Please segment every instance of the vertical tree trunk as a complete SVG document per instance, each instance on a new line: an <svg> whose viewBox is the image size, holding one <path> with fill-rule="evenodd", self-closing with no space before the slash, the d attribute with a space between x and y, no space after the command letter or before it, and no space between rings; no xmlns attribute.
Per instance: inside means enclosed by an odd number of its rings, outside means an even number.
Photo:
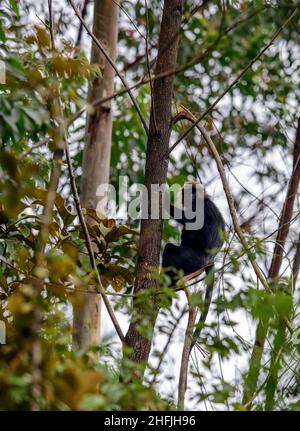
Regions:
<svg viewBox="0 0 300 431"><path fill-rule="evenodd" d="M165 185L168 166L168 152L172 118L171 108L172 96L173 76L169 76L154 81L152 106L146 158L145 177L144 181L150 197L151 184ZM141 233L138 253L137 274L135 286L135 293L144 289L156 287L156 282L149 277L150 269L159 265L161 238L163 223L161 215L157 220L146 219L141 221ZM175 69L177 54L179 35L182 17L182 8L183 0L165 0L159 39L158 52L155 75ZM126 337L126 343L132 350L131 360L146 364L150 351L154 326L158 310L153 313L151 324L152 335L149 339L141 335L138 330L139 319L145 314L142 305L134 304L133 316ZM150 209L150 205L148 205L148 216Z"/></svg>
<svg viewBox="0 0 300 431"><path fill-rule="evenodd" d="M294 204L298 190L300 181L300 119L299 117L293 153L293 170L289 182L285 199L281 213L271 264L269 271L268 278L275 281L280 275L280 270L285 250L285 245L289 230L293 214ZM252 404L252 400L256 391L260 372L263 353L269 326L269 317L259 319L256 330L255 341L252 351L248 372L245 377L243 399L243 403L250 411Z"/></svg>
<svg viewBox="0 0 300 431"><path fill-rule="evenodd" d="M112 121L111 100L95 108L94 112L87 116L85 144L83 162L83 169L81 185L81 205L86 208L96 208L99 198L95 195L98 186L109 182L110 157L111 153ZM95 344L99 344L100 338L100 296L83 294L81 306L74 309L74 316L73 323L74 335L73 339L75 347L80 349ZM94 6L93 33L106 47L111 58L115 61L118 30L118 17L119 7L117 3L111 0L95 0ZM96 99L112 94L113 90L114 70L108 63L93 42L91 56L91 63L100 65L104 76L95 78L89 90L88 102L92 103Z"/></svg>

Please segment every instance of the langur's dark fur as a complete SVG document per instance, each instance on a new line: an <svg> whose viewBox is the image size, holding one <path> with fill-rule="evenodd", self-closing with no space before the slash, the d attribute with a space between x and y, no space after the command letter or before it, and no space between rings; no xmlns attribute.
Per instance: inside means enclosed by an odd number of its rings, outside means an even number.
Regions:
<svg viewBox="0 0 300 431"><path fill-rule="evenodd" d="M177 270L183 270L184 275L191 274L201 268L209 266L212 261L214 256L218 250L222 247L223 241L220 237L220 232L225 230L225 224L222 215L216 206L206 194L204 196L204 223L202 228L198 230L186 230L186 224L195 221L185 217L185 212L183 211L180 219L176 219L183 225L181 236L181 242L179 246L170 243L166 245L163 253L162 266L165 268L173 268ZM192 183L192 208L194 212L196 208L196 199L200 199L197 194L196 183ZM174 218L175 207L170 205L170 216ZM169 274L174 282L175 280L175 272L170 269Z"/></svg>
<svg viewBox="0 0 300 431"><path fill-rule="evenodd" d="M184 275L188 275L204 267L207 274L211 273L211 279L207 285L205 297L205 303L204 310L199 319L199 323L204 322L207 315L211 299L213 287L213 282L214 258L217 252L223 246L223 241L220 236L220 232L225 230L225 224L222 216L220 212L208 195L204 194L204 223L201 229L197 230L186 230L186 224L193 222L185 217L184 210L180 219L177 219L183 226L181 237L181 242L179 246L170 243L166 244L163 254L162 263L162 268L170 268L167 273L171 278L173 285L176 281L176 274L172 268L176 270L183 270ZM196 187L196 183L192 183L192 207L194 211L196 207L196 199L199 199ZM170 216L174 218L175 207L171 204L170 209ZM199 329L196 329L193 339L196 340L200 334Z"/></svg>

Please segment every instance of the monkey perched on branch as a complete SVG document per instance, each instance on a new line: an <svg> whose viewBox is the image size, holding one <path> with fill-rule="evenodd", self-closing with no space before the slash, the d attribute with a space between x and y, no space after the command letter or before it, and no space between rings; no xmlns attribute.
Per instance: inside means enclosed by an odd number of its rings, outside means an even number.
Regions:
<svg viewBox="0 0 300 431"><path fill-rule="evenodd" d="M173 285L176 281L176 274L174 270L182 270L185 276L195 272L201 268L205 269L207 274L212 270L214 263L214 257L223 245L223 241L220 236L221 232L225 230L225 224L222 215L210 198L204 191L200 183L196 182L190 182L185 184L182 190L182 211L170 204L170 215L183 225L181 236L181 242L179 246L170 243L166 244L163 254L162 263L162 268L171 268L167 273L171 278ZM199 211L202 211L202 221L199 225L196 221ZM191 190L190 199L187 200L187 190Z"/></svg>

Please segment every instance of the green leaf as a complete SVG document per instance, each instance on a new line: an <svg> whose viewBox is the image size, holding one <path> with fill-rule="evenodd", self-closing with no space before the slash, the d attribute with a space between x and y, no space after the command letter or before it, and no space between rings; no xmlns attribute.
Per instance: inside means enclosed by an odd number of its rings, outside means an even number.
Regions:
<svg viewBox="0 0 300 431"><path fill-rule="evenodd" d="M19 8L17 3L16 0L9 0L9 2L10 6L17 16L18 18L19 16Z"/></svg>

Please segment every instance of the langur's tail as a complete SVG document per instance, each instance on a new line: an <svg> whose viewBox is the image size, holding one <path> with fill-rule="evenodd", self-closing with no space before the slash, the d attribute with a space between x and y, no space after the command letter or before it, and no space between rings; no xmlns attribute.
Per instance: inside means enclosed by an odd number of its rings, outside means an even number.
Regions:
<svg viewBox="0 0 300 431"><path fill-rule="evenodd" d="M204 303L204 307L203 311L200 316L198 321L197 326L193 334L193 338L190 350L190 352L197 343L201 333L201 331L204 326L207 317L211 302L214 284L215 279L214 274L214 264L211 265L205 269L207 276L209 276L206 287L205 298Z"/></svg>

